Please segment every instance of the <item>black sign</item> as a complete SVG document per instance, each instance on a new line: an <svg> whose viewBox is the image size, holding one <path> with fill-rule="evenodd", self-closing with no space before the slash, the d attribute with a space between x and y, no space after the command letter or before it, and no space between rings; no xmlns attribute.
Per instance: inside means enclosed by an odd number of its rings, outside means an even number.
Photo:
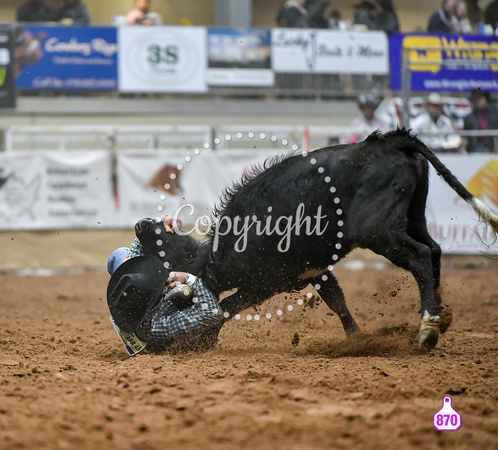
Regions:
<svg viewBox="0 0 498 450"><path fill-rule="evenodd" d="M13 26L0 24L0 108L15 108L16 104L16 94L14 76L14 60L13 56L14 42L14 30Z"/></svg>

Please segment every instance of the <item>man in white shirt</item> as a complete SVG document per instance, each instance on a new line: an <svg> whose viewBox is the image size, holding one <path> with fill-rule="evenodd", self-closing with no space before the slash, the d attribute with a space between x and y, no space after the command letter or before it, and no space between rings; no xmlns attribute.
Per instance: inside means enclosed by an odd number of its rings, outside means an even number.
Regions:
<svg viewBox="0 0 498 450"><path fill-rule="evenodd" d="M390 128L387 121L382 117L376 114L376 110L380 103L381 99L377 94L372 92L373 93L363 93L358 96L358 106L362 114L358 116L351 121L351 125L355 130L350 142L360 142L364 140L373 132L379 129L384 132Z"/></svg>
<svg viewBox="0 0 498 450"><path fill-rule="evenodd" d="M415 134L420 134L419 138L430 148L436 152L454 152L460 149L462 141L460 136L456 133L451 121L443 112L443 100L439 93L434 92L429 94L426 100L426 110L410 121L410 127Z"/></svg>

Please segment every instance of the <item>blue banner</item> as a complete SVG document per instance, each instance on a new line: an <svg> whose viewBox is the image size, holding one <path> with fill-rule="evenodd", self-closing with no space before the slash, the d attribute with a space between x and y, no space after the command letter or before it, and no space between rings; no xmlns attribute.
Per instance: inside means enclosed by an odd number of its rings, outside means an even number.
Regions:
<svg viewBox="0 0 498 450"><path fill-rule="evenodd" d="M116 28L108 27L39 26L26 26L19 31L20 37L16 45L16 64L18 71L16 86L21 89L80 90L117 90L117 56L118 52Z"/></svg>
<svg viewBox="0 0 498 450"><path fill-rule="evenodd" d="M390 37L391 90L401 90L402 82L403 48L409 49L409 54L412 91L456 91L465 92L476 88L480 88L485 91L498 91L498 36L467 35L396 34Z"/></svg>

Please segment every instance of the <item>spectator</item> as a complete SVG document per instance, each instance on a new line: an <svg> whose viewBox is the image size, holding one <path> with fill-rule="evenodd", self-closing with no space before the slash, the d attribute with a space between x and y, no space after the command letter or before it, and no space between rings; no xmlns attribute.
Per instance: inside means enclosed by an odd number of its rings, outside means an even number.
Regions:
<svg viewBox="0 0 498 450"><path fill-rule="evenodd" d="M400 31L398 18L395 12L392 2L389 0L374 0L374 2L365 1L356 5L356 10L353 23L356 25L364 25L369 30L383 31L388 35Z"/></svg>
<svg viewBox="0 0 498 450"><path fill-rule="evenodd" d="M306 0L286 0L281 7L277 16L277 23L279 27L288 28L303 28L307 27L307 23L308 13L305 7Z"/></svg>
<svg viewBox="0 0 498 450"><path fill-rule="evenodd" d="M472 33L472 27L467 14L467 8L466 4L463 0L459 0L455 2L453 13L454 17L453 28L455 33L461 34L465 34Z"/></svg>
<svg viewBox="0 0 498 450"><path fill-rule="evenodd" d="M484 17L482 8L479 5L479 0L465 0L467 8L467 15L471 25L473 33L478 33L479 29L479 24L483 23L483 17Z"/></svg>
<svg viewBox="0 0 498 450"><path fill-rule="evenodd" d="M353 19L353 23L357 28L362 27L366 30L370 29L371 23L371 19L372 13L375 8L372 2L368 1L363 1L359 3L354 5L353 5L355 10Z"/></svg>
<svg viewBox="0 0 498 450"><path fill-rule="evenodd" d="M442 0L440 9L438 10L430 16L428 24L427 31L431 33L442 33L447 34L453 32L453 24L454 20L453 11L455 0Z"/></svg>
<svg viewBox="0 0 498 450"><path fill-rule="evenodd" d="M430 148L436 152L454 152L459 150L461 146L461 140L460 135L456 134L451 120L443 114L443 101L441 97L438 93L433 92L428 95L426 102L426 111L422 113L410 121L410 127L414 133L421 133L420 139Z"/></svg>
<svg viewBox="0 0 498 450"><path fill-rule="evenodd" d="M495 33L498 28L498 0L494 0L488 4L484 12L484 22L487 24L492 26Z"/></svg>
<svg viewBox="0 0 498 450"><path fill-rule="evenodd" d="M395 33L400 31L399 25L399 21L392 4L391 0L374 0L374 9L372 12L372 24L370 29L375 30L384 31L388 35Z"/></svg>
<svg viewBox="0 0 498 450"><path fill-rule="evenodd" d="M325 16L324 10L330 0L307 0L304 5L307 12L307 27L312 28L318 28L325 29L329 28L328 20Z"/></svg>
<svg viewBox="0 0 498 450"><path fill-rule="evenodd" d="M150 12L150 8L151 0L135 0L135 8L128 12L127 17L126 15L128 25L162 25L163 23L161 18L158 14L154 12Z"/></svg>
<svg viewBox="0 0 498 450"><path fill-rule="evenodd" d="M345 29L346 25L343 20L342 13L337 9L333 9L335 10L330 11L328 17L328 28L334 30L336 30Z"/></svg>
<svg viewBox="0 0 498 450"><path fill-rule="evenodd" d="M374 92L360 94L358 97L358 106L362 114L353 119L350 126L356 129L355 133L352 137L351 142L360 142L367 138L369 134L378 129L385 131L389 128L386 120L376 114L377 107L378 107L382 98Z"/></svg>
<svg viewBox="0 0 498 450"><path fill-rule="evenodd" d="M58 11L58 20L66 24L73 25L89 25L91 21L89 11L87 6L79 0L64 0L63 5Z"/></svg>
<svg viewBox="0 0 498 450"><path fill-rule="evenodd" d="M46 4L46 0L30 0L18 7L16 19L19 22L48 22L57 20L56 12L54 9Z"/></svg>
<svg viewBox="0 0 498 450"><path fill-rule="evenodd" d="M495 104L489 103L487 93L475 88L471 94L470 99L474 110L464 120L464 130L498 130L498 109ZM467 151L471 153L493 152L493 138L489 136L478 137L474 136L468 136L468 142Z"/></svg>

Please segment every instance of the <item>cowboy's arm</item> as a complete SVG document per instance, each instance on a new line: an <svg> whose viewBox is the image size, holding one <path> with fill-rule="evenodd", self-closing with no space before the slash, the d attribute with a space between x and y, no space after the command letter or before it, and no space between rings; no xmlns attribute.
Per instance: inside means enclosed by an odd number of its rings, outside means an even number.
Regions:
<svg viewBox="0 0 498 450"><path fill-rule="evenodd" d="M177 341L188 338L195 339L202 337L202 334L220 324L223 320L223 312L218 301L214 296L203 284L201 279L197 278L190 274L186 274L185 283L191 287L194 296L192 300L192 305L184 310L173 310L168 307L169 313L165 314L160 306L146 321L141 328L140 333L145 341L151 344L163 347L170 345Z"/></svg>

